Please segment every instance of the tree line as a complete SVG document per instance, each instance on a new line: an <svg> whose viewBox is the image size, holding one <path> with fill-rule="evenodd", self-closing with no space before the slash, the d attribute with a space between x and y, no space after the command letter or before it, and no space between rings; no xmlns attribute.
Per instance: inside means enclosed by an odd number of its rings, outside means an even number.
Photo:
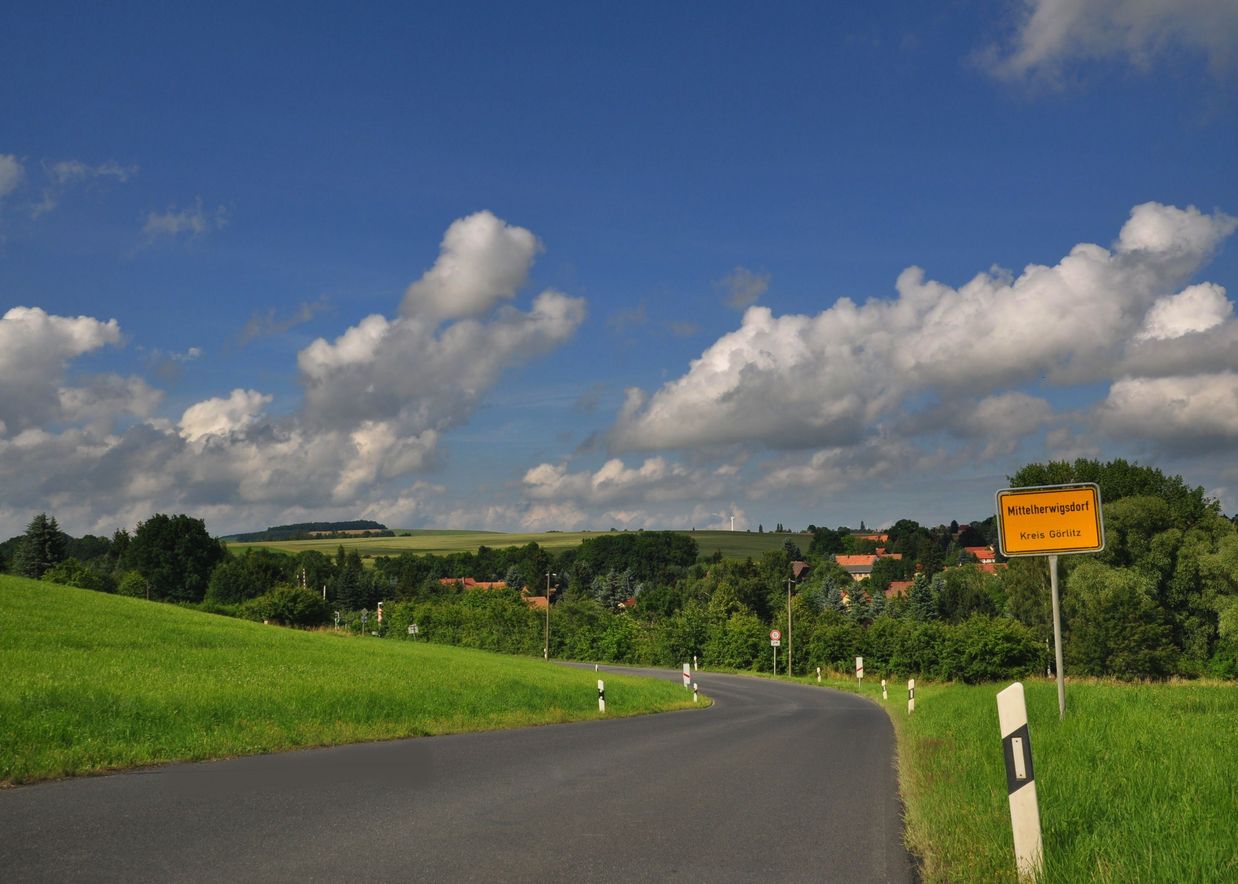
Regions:
<svg viewBox="0 0 1238 884"><path fill-rule="evenodd" d="M992 545L997 530L993 520L927 527L901 519L875 539L864 532L813 527L756 560L702 559L690 533L647 531L599 535L557 555L536 544L439 556L408 553L364 562L355 550L285 554L253 548L233 557L197 518L159 514L110 538L68 538L52 518L40 513L21 536L0 545L0 566L27 576L80 587L196 606L210 612L299 626L332 625L407 640L406 626L417 622L419 638L498 651L541 654L545 611L532 609L521 593L551 598L551 652L557 657L674 666L695 655L706 665L751 670L771 669L770 628L790 632L798 671L849 669L854 656L863 655L870 672L969 680L1016 677L1046 668L1051 634L1047 569L1043 558L1016 558L990 574L976 566L965 548ZM1102 554L1061 557L1066 669L1071 674L1161 678L1172 675L1238 677L1238 528L1200 488L1136 463L1083 460L1028 465L1009 478L1014 487L1094 481L1101 486L1107 542ZM832 558L837 553L870 553L879 546L903 556L878 559L871 579L855 582ZM509 589L467 590L454 581L506 582ZM912 580L909 592L888 599L884 590L893 580ZM807 576L793 580L793 561L808 562ZM384 602L382 625L373 612Z"/></svg>

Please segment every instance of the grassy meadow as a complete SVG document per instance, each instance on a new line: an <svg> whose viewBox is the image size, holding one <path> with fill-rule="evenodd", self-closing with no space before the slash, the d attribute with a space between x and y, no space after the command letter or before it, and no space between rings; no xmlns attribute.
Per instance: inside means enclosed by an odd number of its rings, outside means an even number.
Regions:
<svg viewBox="0 0 1238 884"><path fill-rule="evenodd" d="M461 552L475 552L481 545L496 549L536 543L543 548L555 553L581 545L584 540L611 532L559 531L536 533L509 533L474 531L419 530L398 532L396 537L368 537L320 538L294 541L228 542L228 549L235 553L254 547L292 554L314 549L332 556L341 545L347 550L356 549L362 557L397 556L404 553L443 555ZM811 538L808 534L731 532L727 531L684 531L697 541L700 555L706 557L718 552L730 559L758 558L768 551L782 548L788 538L805 551Z"/></svg>
<svg viewBox="0 0 1238 884"><path fill-rule="evenodd" d="M1066 720L1059 720L1055 682L1040 679L1024 681L1044 843L1047 882L1119 882L1236 881L1238 872L1238 685L1219 683L1068 683ZM1012 838L995 696L1006 684L972 686L917 683L915 714L906 714L906 681L892 686L886 705L898 735L900 776L906 808L908 845L922 858L924 879L930 882L1015 881ZM868 678L861 692L881 703L879 679ZM855 691L854 679L834 683Z"/></svg>
<svg viewBox="0 0 1238 884"><path fill-rule="evenodd" d="M179 760L196 760L342 743L599 718L595 674L528 659L419 643L306 632L221 617L172 606L0 575L0 653L6 682L0 692L0 786ZM694 706L677 683L612 675L607 677L607 715L613 717Z"/></svg>

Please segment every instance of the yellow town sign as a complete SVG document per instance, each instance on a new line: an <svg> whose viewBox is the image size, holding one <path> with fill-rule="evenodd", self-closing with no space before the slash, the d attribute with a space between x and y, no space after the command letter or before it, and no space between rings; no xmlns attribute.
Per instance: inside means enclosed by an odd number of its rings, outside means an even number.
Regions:
<svg viewBox="0 0 1238 884"><path fill-rule="evenodd" d="M1001 490L996 494L1000 549L1003 556L1046 555L1098 552L1104 548L1104 536L1099 487L1095 483L1055 486L1046 486Z"/></svg>

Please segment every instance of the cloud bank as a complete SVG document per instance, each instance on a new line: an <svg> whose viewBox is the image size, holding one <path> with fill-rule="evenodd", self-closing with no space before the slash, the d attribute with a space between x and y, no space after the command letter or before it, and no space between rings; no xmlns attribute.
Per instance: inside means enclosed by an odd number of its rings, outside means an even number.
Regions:
<svg viewBox="0 0 1238 884"><path fill-rule="evenodd" d="M1238 224L1225 213L1147 203L1134 207L1110 247L1082 242L1054 265L1032 264L1016 274L990 269L957 288L932 280L918 267L907 268L896 280L896 297L857 303L845 298L814 315L777 315L768 307L749 307L737 328L717 339L682 374L651 393L633 388L605 439L613 457L599 472L571 471L565 464L542 464L525 473L528 496L587 505L721 498L737 493L739 480L723 481L706 466L682 467L675 457L722 464L748 463L742 486L751 498L790 492L829 493L899 476L933 474L1011 457L1023 441L1045 434L1046 444L1078 450L1078 431L1096 431L1167 454L1219 452L1238 444L1238 322L1223 286L1192 280ZM1059 413L1047 398L1050 391L1084 390L1107 386L1102 399ZM646 453L640 466L626 467L623 456Z"/></svg>
<svg viewBox="0 0 1238 884"><path fill-rule="evenodd" d="M154 416L160 395L138 378L72 376L72 360L102 347L122 345L118 321L52 316L37 308L13 308L0 321L0 481L7 488L0 521L23 525L31 510L54 509L65 523L105 528L129 524L160 509L226 513L232 524L245 511L268 514L340 508L408 512L417 506L399 487L435 463L443 433L468 421L503 372L569 340L584 319L584 301L549 289L536 295L527 311L508 303L525 280L539 247L533 234L484 212L461 219L449 228L437 261L406 293L399 316L368 315L332 340L316 339L297 355L303 395L296 407L277 410L273 395L243 388L189 405L175 421Z"/></svg>

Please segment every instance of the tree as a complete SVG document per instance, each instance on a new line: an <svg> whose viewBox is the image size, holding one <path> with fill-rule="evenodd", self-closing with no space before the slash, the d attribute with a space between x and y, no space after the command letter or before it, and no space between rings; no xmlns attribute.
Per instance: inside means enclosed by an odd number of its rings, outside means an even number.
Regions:
<svg viewBox="0 0 1238 884"><path fill-rule="evenodd" d="M1178 653L1172 642L1171 633L1164 614L1154 600L1155 582L1148 576L1132 569L1113 568L1096 561L1085 561L1071 572L1063 603L1067 634L1063 647L1069 663L1080 675L1113 675L1123 678L1162 678L1172 673Z"/></svg>
<svg viewBox="0 0 1238 884"><path fill-rule="evenodd" d="M936 579L940 579L940 586L936 601L939 612L944 619L952 623L961 623L976 615L994 616L1003 613L1004 602L1001 584L996 576L985 573L973 565L966 565L948 569L940 573Z"/></svg>
<svg viewBox="0 0 1238 884"><path fill-rule="evenodd" d="M631 571L625 570L621 572L610 571L606 574L595 577L590 586L590 595L607 610L614 611L619 604L637 595L640 591L640 586L633 583Z"/></svg>
<svg viewBox="0 0 1238 884"><path fill-rule="evenodd" d="M808 551L810 555L824 557L830 556L843 551L842 535L837 531L823 527L810 527L810 532L812 536Z"/></svg>
<svg viewBox="0 0 1238 884"><path fill-rule="evenodd" d="M44 513L40 513L30 522L19 546L15 560L15 572L23 576L38 580L47 571L65 559L68 539L60 530L55 517L50 518Z"/></svg>
<svg viewBox="0 0 1238 884"><path fill-rule="evenodd" d="M1158 497L1167 503L1176 523L1187 528L1210 514L1220 514L1219 501L1207 497L1202 486L1188 486L1180 476L1167 476L1160 470L1117 459L1104 463L1095 460L1080 458L1071 463L1057 461L1044 464L1028 464L1008 478L1013 488L1083 482L1094 482L1100 487L1102 501L1107 505L1122 498L1134 496Z"/></svg>
<svg viewBox="0 0 1238 884"><path fill-rule="evenodd" d="M914 578L912 587L909 591L908 616L915 621L925 622L936 620L938 616L936 603L928 575L923 573L917 573Z"/></svg>
<svg viewBox="0 0 1238 884"><path fill-rule="evenodd" d="M208 534L203 521L181 514L174 516L158 514L139 524L129 544L128 558L131 564L149 583L151 598L174 601L201 602L205 596L211 573L226 554L223 544Z"/></svg>

